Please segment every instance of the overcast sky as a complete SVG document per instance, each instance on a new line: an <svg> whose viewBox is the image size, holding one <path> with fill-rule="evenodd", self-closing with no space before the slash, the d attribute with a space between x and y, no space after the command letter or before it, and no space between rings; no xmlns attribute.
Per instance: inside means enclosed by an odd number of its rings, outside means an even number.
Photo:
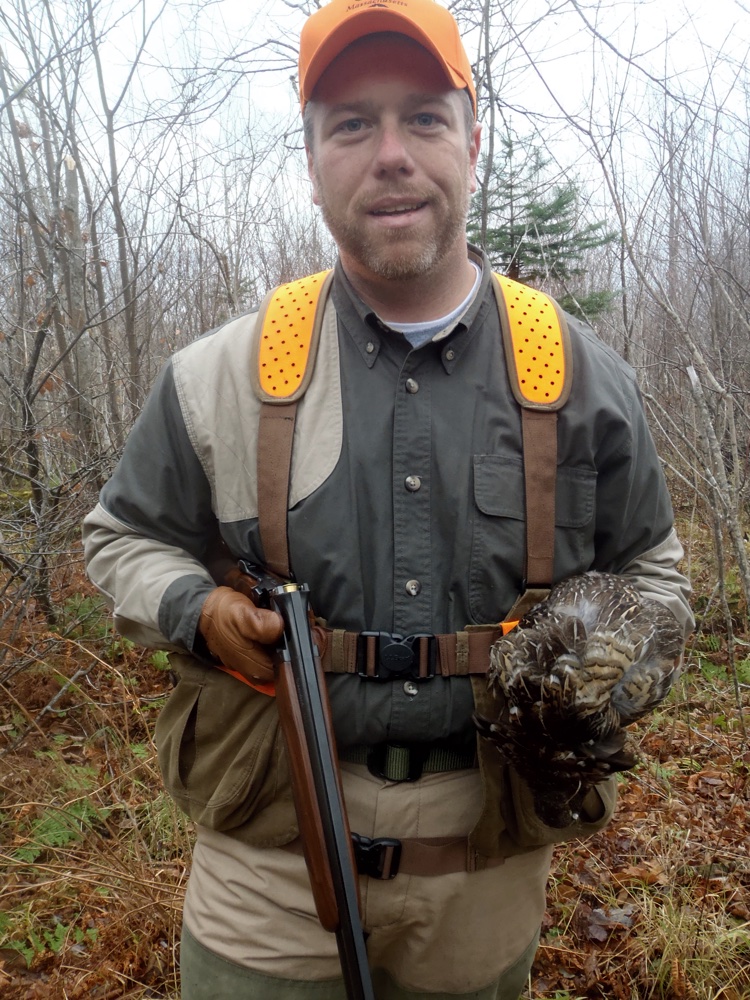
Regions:
<svg viewBox="0 0 750 1000"><path fill-rule="evenodd" d="M573 110L603 83L599 78L614 71L619 61L605 44L595 44L583 18L623 54L632 54L636 63L658 76L665 74L679 78L681 87L697 89L705 83L707 68L717 51L740 64L747 59L750 40L750 7L745 0L616 0L595 5L591 0L506 0L499 5L498 32L517 37L508 51L512 74L506 81L510 100L520 104L523 97L534 111L551 113L557 99ZM201 3L165 0L103 0L101 7L109 23L122 14L119 29L109 35L112 65L127 63L141 26L165 8L149 46L153 51L151 62L160 62L165 56L180 60L200 46L205 63L237 51L244 52L244 67L250 72L259 65L274 62L269 42L292 59L305 13L282 0L211 0ZM255 75L253 88L259 105L278 110L293 110L295 100L287 68L277 73ZM52 0L52 6L62 17L72 11L68 0ZM470 57L474 57L474 38L466 38Z"/></svg>
<svg viewBox="0 0 750 1000"><path fill-rule="evenodd" d="M696 98L709 86L712 104L728 102L747 133L748 74L750 34L749 0L559 0L497 0L496 38L506 45L495 69L495 82L503 101L503 114L516 132L535 132L562 165L567 166L580 155L581 134L570 128L567 117L606 125L621 93L625 95L618 127L637 129L659 112L659 87L654 81L668 78L671 92ZM191 73L190 66L213 67L214 95L235 86L236 99L221 109L203 114L195 141L207 150L220 147L230 125L267 113L286 132L299 125L293 80L299 31L305 17L302 0L100 0L97 23L113 26L107 33L103 48L112 94L126 77L145 26L153 24L138 71L141 103L151 105L150 112ZM10 16L7 25L0 24L0 45L23 78L23 59L10 38L17 19ZM70 0L51 0L51 8L58 14L61 32L78 5ZM475 59L478 39L470 34L465 37L470 58ZM2 0L5 16L16 0ZM28 0L32 10L41 8L41 0Z"/></svg>

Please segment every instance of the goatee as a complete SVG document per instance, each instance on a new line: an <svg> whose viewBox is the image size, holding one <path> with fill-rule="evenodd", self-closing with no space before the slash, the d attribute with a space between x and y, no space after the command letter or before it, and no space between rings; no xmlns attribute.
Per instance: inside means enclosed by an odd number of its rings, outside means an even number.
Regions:
<svg viewBox="0 0 750 1000"><path fill-rule="evenodd" d="M423 277L441 263L443 259L451 253L457 239L464 241L468 206L468 196L466 204L439 217L433 231L416 236L410 227L393 229L370 237L362 227L342 218L331 210L327 200L321 198L319 205L325 222L335 242L343 254L357 261L365 268L382 279L396 281L407 281ZM413 202L431 205L424 197L416 196Z"/></svg>

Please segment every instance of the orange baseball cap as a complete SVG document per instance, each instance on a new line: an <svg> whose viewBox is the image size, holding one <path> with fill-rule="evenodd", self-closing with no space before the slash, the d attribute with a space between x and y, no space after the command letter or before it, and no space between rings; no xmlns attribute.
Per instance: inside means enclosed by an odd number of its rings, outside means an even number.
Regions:
<svg viewBox="0 0 750 1000"><path fill-rule="evenodd" d="M468 89L476 116L476 95L471 67L460 37L458 26L450 12L434 0L332 0L308 18L301 31L299 61L299 83L302 109L311 98L315 86L331 62L351 43L370 34L389 31L403 34L415 40L432 54L456 89Z"/></svg>

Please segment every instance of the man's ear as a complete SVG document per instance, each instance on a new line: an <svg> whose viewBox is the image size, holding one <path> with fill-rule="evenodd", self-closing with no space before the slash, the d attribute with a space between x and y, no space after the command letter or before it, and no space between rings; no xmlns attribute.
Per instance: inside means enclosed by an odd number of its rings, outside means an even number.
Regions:
<svg viewBox="0 0 750 1000"><path fill-rule="evenodd" d="M312 200L314 205L320 205L320 202L312 152L309 145L305 144L305 148L307 160L308 174L312 187Z"/></svg>
<svg viewBox="0 0 750 1000"><path fill-rule="evenodd" d="M470 183L470 193L472 194L476 192L478 185L476 174L479 153L481 142L481 123L475 122L472 128L470 140L469 157Z"/></svg>

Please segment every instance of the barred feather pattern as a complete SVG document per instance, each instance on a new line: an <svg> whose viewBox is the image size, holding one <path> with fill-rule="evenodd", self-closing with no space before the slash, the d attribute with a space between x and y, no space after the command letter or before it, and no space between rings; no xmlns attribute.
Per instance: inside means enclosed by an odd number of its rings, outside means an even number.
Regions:
<svg viewBox="0 0 750 1000"><path fill-rule="evenodd" d="M644 597L624 577L591 571L559 582L545 600L533 608L509 634L494 644L490 652L489 687L501 709L496 719L476 718L480 733L493 742L531 788L538 814L548 825L562 827L573 821L588 790L614 772L631 768L637 760L625 727L650 712L668 695L683 648L683 630L666 606Z"/></svg>

